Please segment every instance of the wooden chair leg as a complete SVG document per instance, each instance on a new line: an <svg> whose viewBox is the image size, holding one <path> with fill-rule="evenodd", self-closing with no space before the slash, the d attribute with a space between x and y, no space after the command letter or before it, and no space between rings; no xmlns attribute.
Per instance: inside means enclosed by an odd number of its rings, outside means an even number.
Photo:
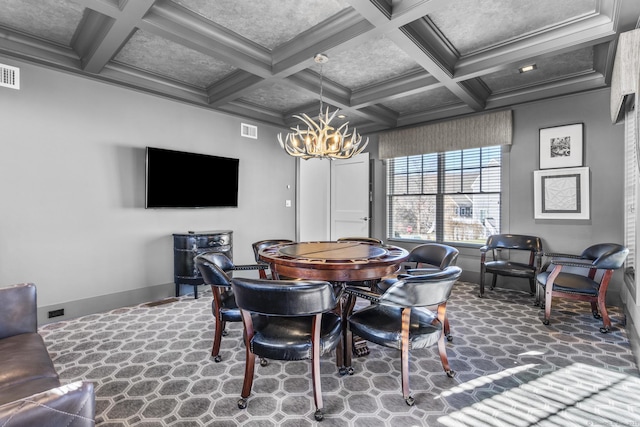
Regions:
<svg viewBox="0 0 640 427"><path fill-rule="evenodd" d="M481 268L480 277L480 288L479 297L481 297L481 299L484 295L485 285L485 273L484 268Z"/></svg>
<svg viewBox="0 0 640 427"><path fill-rule="evenodd" d="M490 289L492 290L496 287L497 279L497 274L493 274L492 283Z"/></svg>
<svg viewBox="0 0 640 427"><path fill-rule="evenodd" d="M445 317L444 326L444 334L446 337L447 341L451 342L453 340L453 336L451 334L450 330L450 326L448 318L448 317L449 316Z"/></svg>
<svg viewBox="0 0 640 427"><path fill-rule="evenodd" d="M601 319L602 317L599 312L598 303L595 301L590 301L591 308L592 314L595 319Z"/></svg>
<svg viewBox="0 0 640 427"><path fill-rule="evenodd" d="M215 326L214 337L212 349L212 353L211 354L215 362L221 362L221 357L219 353L221 345L221 340L226 326L226 322L216 319Z"/></svg>
<svg viewBox="0 0 640 427"><path fill-rule="evenodd" d="M611 328L611 321L606 308L605 298L603 294L599 294L598 297L597 305L599 309L603 322L603 327L599 331L603 333L608 333Z"/></svg>
<svg viewBox="0 0 640 427"><path fill-rule="evenodd" d="M313 319L312 326L313 335L312 336L312 357L311 361L312 365L312 382L316 411L314 416L317 421L321 421L323 418L322 408L323 410L323 404L321 388L320 371L320 338L322 314L316 314Z"/></svg>
<svg viewBox="0 0 640 427"><path fill-rule="evenodd" d="M548 325L550 322L551 307L552 301L552 289L551 291L552 285L547 284L545 287L545 308L544 306L545 312L544 317L543 324Z"/></svg>
<svg viewBox="0 0 640 427"><path fill-rule="evenodd" d="M412 406L414 403L414 398L410 395L409 378L409 333L411 308L402 308L402 321L401 344L401 376L403 397L408 406Z"/></svg>
<svg viewBox="0 0 640 427"><path fill-rule="evenodd" d="M447 375L452 379L455 375L455 371L452 370L449 364L446 349L445 339L446 333L448 329L448 320L446 314L446 305L442 304L438 306L438 318L443 324L443 332L440 336L438 342L438 349L441 362L444 370Z"/></svg>
<svg viewBox="0 0 640 427"><path fill-rule="evenodd" d="M241 310L241 315L243 320L244 330L243 338L245 345L245 369L243 385L241 396L237 403L239 409L245 409L247 405L247 399L250 394L254 377L255 361L255 355L251 350L251 340L254 334L253 325L251 315L243 310Z"/></svg>

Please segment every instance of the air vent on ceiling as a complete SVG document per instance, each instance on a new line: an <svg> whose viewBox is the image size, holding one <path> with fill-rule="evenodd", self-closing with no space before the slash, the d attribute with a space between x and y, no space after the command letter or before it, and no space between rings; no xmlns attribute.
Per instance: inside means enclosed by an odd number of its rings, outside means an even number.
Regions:
<svg viewBox="0 0 640 427"><path fill-rule="evenodd" d="M257 126L245 124L246 123L242 123L241 126L241 136L254 139L257 139Z"/></svg>
<svg viewBox="0 0 640 427"><path fill-rule="evenodd" d="M16 89L20 89L20 79L19 68L6 65L0 63L0 87L6 87Z"/></svg>

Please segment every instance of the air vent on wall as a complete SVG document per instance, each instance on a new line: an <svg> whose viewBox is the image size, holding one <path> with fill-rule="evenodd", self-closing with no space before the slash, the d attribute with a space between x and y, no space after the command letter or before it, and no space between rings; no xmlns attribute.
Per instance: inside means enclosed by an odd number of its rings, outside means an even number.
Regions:
<svg viewBox="0 0 640 427"><path fill-rule="evenodd" d="M241 136L254 139L257 139L257 126L245 124L246 123L242 123L241 126Z"/></svg>
<svg viewBox="0 0 640 427"><path fill-rule="evenodd" d="M0 63L0 87L6 87L16 89L20 89L20 79L19 68L6 65Z"/></svg>

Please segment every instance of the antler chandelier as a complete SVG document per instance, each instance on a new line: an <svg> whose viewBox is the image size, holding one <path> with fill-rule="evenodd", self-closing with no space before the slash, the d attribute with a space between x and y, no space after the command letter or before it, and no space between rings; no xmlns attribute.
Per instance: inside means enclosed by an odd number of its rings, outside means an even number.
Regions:
<svg viewBox="0 0 640 427"><path fill-rule="evenodd" d="M368 143L368 137L363 144L362 137L355 128L349 133L348 121L336 128L332 126L331 122L339 110L329 113L329 106L323 113L323 80L322 65L328 61L328 57L323 54L317 54L314 58L315 62L320 64L320 110L317 122L305 113L292 116L303 122L302 129L299 125L290 128L293 132L287 133L283 141L282 132L277 136L280 145L289 155L305 159L314 158L347 159L362 152Z"/></svg>

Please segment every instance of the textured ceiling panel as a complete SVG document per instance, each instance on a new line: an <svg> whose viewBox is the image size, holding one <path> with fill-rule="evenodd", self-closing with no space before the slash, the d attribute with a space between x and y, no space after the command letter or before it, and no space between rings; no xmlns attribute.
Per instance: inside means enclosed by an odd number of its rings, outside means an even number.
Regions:
<svg viewBox="0 0 640 427"><path fill-rule="evenodd" d="M291 109L299 107L313 102L317 99L303 91L299 90L287 85L278 83L267 86L259 88L247 95L241 98L241 100L252 104L261 106L278 111L278 112L285 113Z"/></svg>
<svg viewBox="0 0 640 427"><path fill-rule="evenodd" d="M190 49L149 33L139 30L131 38L123 47L114 59L115 61L176 80L185 82L200 88L206 88L213 83L234 71L234 67Z"/></svg>
<svg viewBox="0 0 640 427"><path fill-rule="evenodd" d="M539 99L605 88L610 79L618 34L635 28L640 18L640 0L227 0L0 0L0 62L12 65L12 58L87 78L104 80L130 88L285 128L297 124L291 115L301 112L317 114L320 96L320 66L311 59L318 53L328 54L329 62L323 66L323 103L345 114L350 123L366 134L510 106ZM532 73L519 74L516 67L535 62L539 68Z"/></svg>
<svg viewBox="0 0 640 427"><path fill-rule="evenodd" d="M473 0L459 0L451 3L449 7L430 14L429 17L461 55L466 55L519 37L551 27L565 21L571 20L594 12L597 0L571 0L567 1L549 0L485 0L481 1Z"/></svg>
<svg viewBox="0 0 640 427"><path fill-rule="evenodd" d="M301 33L311 28L349 6L347 2L340 0L235 0L176 0L176 2L210 20L268 49L272 49L289 41Z"/></svg>
<svg viewBox="0 0 640 427"><path fill-rule="evenodd" d="M323 66L324 75L331 80L353 90L376 83L393 78L419 68L417 62L399 48L388 38L382 36L367 40L352 49L345 50L330 56L328 63ZM314 67L319 69L317 65Z"/></svg>
<svg viewBox="0 0 640 427"><path fill-rule="evenodd" d="M382 105L395 111L400 114L409 114L431 110L435 108L454 104L461 103L460 99L443 86L435 89L404 97L398 100L385 101Z"/></svg>
<svg viewBox="0 0 640 427"><path fill-rule="evenodd" d="M14 0L2 0L0 7L0 25L17 29L28 34L43 38L66 46L70 45L76 29L82 18L84 7L72 1L62 0L44 0L36 1ZM3 13L9 9L12 13Z"/></svg>
<svg viewBox="0 0 640 427"><path fill-rule="evenodd" d="M573 75L581 73L588 72L593 70L593 47L588 47L582 49L550 57L540 58L534 62L537 68L532 71L522 73L517 69L510 69L487 75L482 78L484 82L490 89L494 93L503 92L507 90L512 90L533 85L544 82L549 82L557 80L569 75Z"/></svg>

